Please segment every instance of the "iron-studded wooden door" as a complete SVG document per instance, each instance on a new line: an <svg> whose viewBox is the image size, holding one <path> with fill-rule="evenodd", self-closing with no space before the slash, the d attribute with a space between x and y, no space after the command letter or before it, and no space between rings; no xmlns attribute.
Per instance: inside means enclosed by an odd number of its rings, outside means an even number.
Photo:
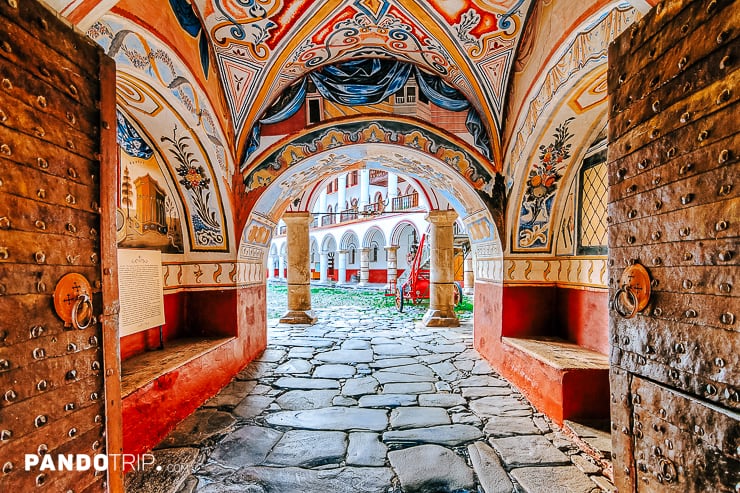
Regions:
<svg viewBox="0 0 740 493"><path fill-rule="evenodd" d="M49 455L57 468L59 454L94 455L120 452L120 392L114 392L120 383L116 336L117 293L115 274L113 207L115 203L115 66L98 48L35 1L0 1L0 225L0 491L96 491L120 489L120 475L93 470L56 472L32 467L26 471L25 454ZM71 291L54 294L58 282L70 272L78 275L70 280Z"/></svg>
<svg viewBox="0 0 740 493"><path fill-rule="evenodd" d="M740 305L738 301L740 261L740 165L738 161L739 57L740 11L732 0L665 1L617 39L609 50L609 247L611 309L612 371L611 375L613 452L616 484L620 491L699 492L717 491L736 492L740 486ZM627 269L638 264L647 268L650 280L640 283L636 271ZM652 294L646 306L640 312L638 299L650 289Z"/></svg>

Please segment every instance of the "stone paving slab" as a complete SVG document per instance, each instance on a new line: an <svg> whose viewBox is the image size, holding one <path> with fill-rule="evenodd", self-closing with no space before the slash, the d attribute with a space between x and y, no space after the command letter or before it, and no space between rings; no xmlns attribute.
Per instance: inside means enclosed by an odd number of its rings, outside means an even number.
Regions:
<svg viewBox="0 0 740 493"><path fill-rule="evenodd" d="M381 395L367 395L363 396L359 399L358 404L361 407L377 408L384 407L391 408L401 406L413 406L417 404L417 395L399 394L383 394Z"/></svg>
<svg viewBox="0 0 740 493"><path fill-rule="evenodd" d="M316 360L329 363L343 363L347 364L360 363L371 363L374 359L373 350L365 350L336 350L319 353L315 357Z"/></svg>
<svg viewBox="0 0 740 493"><path fill-rule="evenodd" d="M292 467L245 467L222 479L222 484L210 484L197 491L201 493L298 493L359 493L386 493L393 476L391 469L383 467L345 467L321 470ZM270 485L266 489L263 485Z"/></svg>
<svg viewBox="0 0 740 493"><path fill-rule="evenodd" d="M448 414L443 408L433 407L414 407L400 407L392 411L390 415L390 424L393 429L401 430L412 428L419 428L440 425L452 424Z"/></svg>
<svg viewBox="0 0 740 493"><path fill-rule="evenodd" d="M450 449L436 445L421 445L407 449L392 451L388 453L389 460L400 481L401 485L406 493L425 492L449 492L474 489L474 482L473 471L468 467L464 459L456 454Z"/></svg>
<svg viewBox="0 0 740 493"><path fill-rule="evenodd" d="M330 407L334 398L339 393L335 390L292 390L282 394L275 400L282 410L303 410Z"/></svg>
<svg viewBox="0 0 740 493"><path fill-rule="evenodd" d="M460 394L447 394L436 393L432 394L420 394L418 397L419 406L432 407L437 407L450 408L456 406L464 405L466 401Z"/></svg>
<svg viewBox="0 0 740 493"><path fill-rule="evenodd" d="M468 442L480 439L483 435L480 429L471 425L457 424L446 425L395 431L390 431L383 433L383 439L384 443L411 444L428 443L452 446L458 446Z"/></svg>
<svg viewBox="0 0 740 493"><path fill-rule="evenodd" d="M338 463L345 457L347 446L347 438L345 433L338 431L320 431L292 430L285 433L266 458L265 465L272 465L306 467L312 467L332 463Z"/></svg>
<svg viewBox="0 0 740 493"><path fill-rule="evenodd" d="M414 394L431 393L435 391L435 386L429 382L413 382L409 383L386 383L383 387L382 394Z"/></svg>
<svg viewBox="0 0 740 493"><path fill-rule="evenodd" d="M352 377L357 371L354 366L342 364L325 364L319 366L314 370L313 377L316 378L341 379Z"/></svg>
<svg viewBox="0 0 740 493"><path fill-rule="evenodd" d="M236 421L234 417L229 413L208 408L197 410L187 418L180 423L158 446L158 448L166 448L181 447L195 445L199 445L214 436L225 433L233 426Z"/></svg>
<svg viewBox="0 0 740 493"><path fill-rule="evenodd" d="M315 389L338 389L340 386L336 380L330 379L304 378L290 377L281 377L273 384L278 387L293 389L302 389L306 390Z"/></svg>
<svg viewBox="0 0 740 493"><path fill-rule="evenodd" d="M274 401L273 397L258 395L251 395L244 398L232 411L235 416L247 419L252 418L260 414L270 406Z"/></svg>
<svg viewBox="0 0 740 493"><path fill-rule="evenodd" d="M539 435L527 435L496 439L491 439L490 442L503 459L508 468L529 466L567 465L571 463L570 459L553 445L552 443L543 436Z"/></svg>
<svg viewBox="0 0 740 493"><path fill-rule="evenodd" d="M512 469L511 474L521 486L524 492L529 493L539 493L543 492L554 493L593 493L596 486L594 482L586 475L573 466L561 466L559 467L531 467Z"/></svg>
<svg viewBox="0 0 740 493"><path fill-rule="evenodd" d="M387 453L387 446L380 441L380 435L376 433L356 432L350 433L346 461L347 465L360 466L384 466Z"/></svg>
<svg viewBox="0 0 740 493"><path fill-rule="evenodd" d="M513 490L513 485L498 456L490 446L482 442L478 441L468 445L467 449L474 470L485 493L511 493Z"/></svg>
<svg viewBox="0 0 740 493"><path fill-rule="evenodd" d="M536 427L531 417L493 416L488 420L484 429L484 433L496 438L516 436L517 435L541 435L540 429Z"/></svg>
<svg viewBox="0 0 740 493"><path fill-rule="evenodd" d="M342 407L330 407L328 408L300 411L286 411L273 413L266 417L266 422L274 426L281 426L319 430L358 430L381 431L387 427L388 423L387 411L381 410Z"/></svg>
<svg viewBox="0 0 740 493"><path fill-rule="evenodd" d="M262 464L271 450L284 434L274 429L257 426L244 426L231 433L225 440L218 444L211 455L210 459L222 465L233 468Z"/></svg>

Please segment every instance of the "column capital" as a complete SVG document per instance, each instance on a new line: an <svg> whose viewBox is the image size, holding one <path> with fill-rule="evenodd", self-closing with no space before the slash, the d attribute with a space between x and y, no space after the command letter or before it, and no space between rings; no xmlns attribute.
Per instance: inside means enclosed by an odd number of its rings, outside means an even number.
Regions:
<svg viewBox="0 0 740 493"><path fill-rule="evenodd" d="M337 250L337 253L340 254L345 254L349 253L349 250L343 249L341 250Z"/></svg>
<svg viewBox="0 0 740 493"><path fill-rule="evenodd" d="M390 245L392 246L387 246L383 248L388 252L393 252L397 251L400 247L399 245Z"/></svg>
<svg viewBox="0 0 740 493"><path fill-rule="evenodd" d="M447 226L452 225L456 221L458 217L458 213L454 210L432 210L425 216L425 220L436 225Z"/></svg>
<svg viewBox="0 0 740 493"><path fill-rule="evenodd" d="M284 212L282 219L286 224L290 223L297 224L303 222L309 222L313 219L313 215L309 212L305 211L298 212Z"/></svg>

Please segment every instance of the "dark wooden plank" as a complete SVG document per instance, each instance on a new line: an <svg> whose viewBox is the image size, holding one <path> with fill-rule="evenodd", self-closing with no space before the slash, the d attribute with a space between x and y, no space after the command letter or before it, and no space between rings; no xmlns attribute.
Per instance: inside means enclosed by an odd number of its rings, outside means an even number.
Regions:
<svg viewBox="0 0 740 493"><path fill-rule="evenodd" d="M659 186L665 172L655 171L649 174L644 173L631 180L628 186L615 185L613 188L616 197L621 192L625 194L625 198L619 199L613 197L613 201L608 205L608 214L610 218L610 224L617 225L632 221L642 221L652 216L666 214L677 210L736 199L740 194L740 187L732 186L740 172L740 161L727 166L717 167L700 174L696 174L680 179L682 175L667 175L671 186ZM628 193L634 185L642 193L629 195Z"/></svg>
<svg viewBox="0 0 740 493"><path fill-rule="evenodd" d="M102 82L101 109L102 134L101 139L101 185L100 194L102 207L101 222L101 252L103 312L101 318L103 335L103 358L105 373L106 450L110 454L119 454L123 453L120 342L118 326L119 308L116 227L115 219L118 190L118 147L116 139L116 97L115 88L116 68L113 59L100 55L100 78ZM124 493L123 469L110 467L106 478L109 491L116 493Z"/></svg>
<svg viewBox="0 0 740 493"><path fill-rule="evenodd" d="M614 135L610 137L610 146L621 150L626 155L650 144L663 135L676 134L683 129L689 137L687 150L692 148L691 144L698 148L709 136L709 129L703 127L701 123L694 124L694 119L700 121L709 115L717 113L719 117L730 129L733 121L731 112L725 111L726 107L735 106L740 97L739 93L734 88L740 84L740 70L735 70L726 77L708 86L669 108L656 114L650 119L636 126L630 128L623 134L619 136ZM687 120L681 116L687 112L693 116ZM722 137L726 135L725 131L721 133Z"/></svg>
<svg viewBox="0 0 740 493"><path fill-rule="evenodd" d="M22 104L18 104L17 100L11 98L5 93L0 90L0 125L15 129L24 134L23 139L31 138L41 140L85 157L95 156L100 149L95 135L87 135L73 128L66 124L50 118L43 118L38 109Z"/></svg>
<svg viewBox="0 0 740 493"><path fill-rule="evenodd" d="M21 103L25 104L51 116L61 123L95 138L99 135L98 121L99 117L98 111L93 107L86 107L70 96L66 90L55 87L25 71L21 70L4 59L0 57L0 90Z"/></svg>
<svg viewBox="0 0 740 493"><path fill-rule="evenodd" d="M668 267L715 265L725 268L740 265L740 240L736 238L725 238L713 240L704 240L700 243L693 241L687 241L668 243L657 243L649 245L638 245L618 247L610 247L609 255L610 275L615 276L615 267L623 268L635 261L641 263L649 268L662 265ZM731 252L729 256L724 254Z"/></svg>
<svg viewBox="0 0 740 493"><path fill-rule="evenodd" d="M740 109L740 105L735 104L720 112L714 112L701 120L695 121L694 125L681 127L652 141L650 145L637 149L626 149L624 145L610 145L608 149L608 174L610 184L614 184L622 179L626 179L641 171L638 165L647 159L647 164L662 163L671 161L724 140L729 136L736 133L736 127L734 123L734 116ZM727 163L727 159L735 159L737 155L735 150L728 148L725 154L723 149L718 151L715 160L718 165ZM706 131L706 136L699 141L699 135Z"/></svg>
<svg viewBox="0 0 740 493"><path fill-rule="evenodd" d="M64 235L31 233L19 231L9 230L3 232L3 237L0 241L0 263L52 265L77 265L88 266L99 265L99 241L93 241L82 238L74 238ZM7 252L7 258L4 258L3 249ZM73 261L68 261L69 256Z"/></svg>
<svg viewBox="0 0 740 493"><path fill-rule="evenodd" d="M95 156L81 156L66 149L62 149L44 141L25 138L22 133L13 129L0 125L0 161L5 161L22 165L24 170L37 170L43 173L58 177L71 184L76 183L87 185L95 185L99 177L99 169L100 165ZM25 181L27 187L35 193L38 188L31 189L31 185ZM94 209L98 208L97 203Z"/></svg>
<svg viewBox="0 0 740 493"><path fill-rule="evenodd" d="M69 35L73 32L68 22L59 17L41 2L24 0L16 0L14 7L10 1L0 2L0 16L4 17L6 21L15 25L22 29L39 44L43 44L46 49L51 49L58 55L75 64L94 80L97 75L97 55L102 49L90 39L81 35Z"/></svg>
<svg viewBox="0 0 740 493"><path fill-rule="evenodd" d="M737 67L737 59L739 47L736 39L707 56L700 59L692 65L679 71L675 76L668 78L666 83L654 90L650 83L654 80L654 76L649 81L633 80L631 85L638 87L627 87L612 98L611 108L613 125L609 129L612 140L624 134L630 129L654 117L655 114L683 101L688 96L693 96L696 92L704 89ZM661 68L660 73L665 75L665 71L678 70L678 64L684 64L682 53L679 59L661 63L670 65L670 67ZM678 118L688 121L696 117L688 108ZM641 87L635 82L642 82Z"/></svg>
<svg viewBox="0 0 740 493"><path fill-rule="evenodd" d="M614 346L635 354L639 354L648 359L657 363L663 363L684 372L692 372L706 376L707 380L719 384L723 384L740 390L740 376L735 370L740 363L740 349L726 329L721 329L710 327L701 327L682 321L666 321L651 317L640 315L635 323L627 325L613 342Z"/></svg>

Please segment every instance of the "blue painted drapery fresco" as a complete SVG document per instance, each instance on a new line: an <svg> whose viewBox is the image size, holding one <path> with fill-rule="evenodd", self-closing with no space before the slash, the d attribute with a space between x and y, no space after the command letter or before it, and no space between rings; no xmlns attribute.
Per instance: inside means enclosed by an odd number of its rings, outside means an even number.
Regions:
<svg viewBox="0 0 740 493"><path fill-rule="evenodd" d="M436 76L426 73L409 63L379 59L362 59L324 67L312 72L288 89L259 122L253 127L246 153L247 158L260 146L260 124L273 124L288 119L296 113L304 103L309 78L323 97L330 101L347 106L379 104L404 87L411 75L415 75L420 90L429 101L438 106L449 111L468 111L466 126L474 138L475 145L487 158L491 159L490 140L478 113L461 93Z"/></svg>
<svg viewBox="0 0 740 493"><path fill-rule="evenodd" d="M153 153L152 149L120 111L117 111L117 140L119 145L129 156L144 159L149 159Z"/></svg>

